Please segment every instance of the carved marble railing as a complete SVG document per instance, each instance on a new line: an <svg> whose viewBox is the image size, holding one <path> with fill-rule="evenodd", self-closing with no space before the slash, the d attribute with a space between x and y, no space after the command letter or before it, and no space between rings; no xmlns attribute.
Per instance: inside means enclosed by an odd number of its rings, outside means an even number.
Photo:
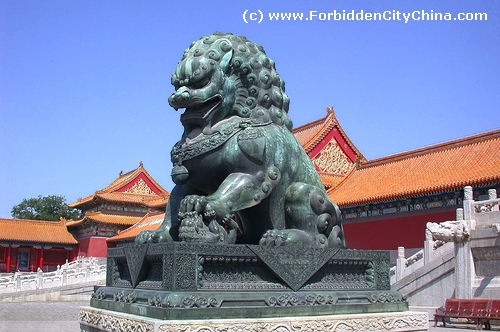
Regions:
<svg viewBox="0 0 500 332"><path fill-rule="evenodd" d="M415 271L423 267L434 259L437 259L454 250L454 247L452 243L448 243L438 240L434 240L432 238L427 238L424 244L425 248L419 251L407 258L405 258L405 247L398 247L398 257L396 261L396 265L392 267L390 271L391 279L391 284L411 274Z"/></svg>
<svg viewBox="0 0 500 332"><path fill-rule="evenodd" d="M474 209L473 212L476 213L481 213L499 211L500 199L496 197L497 194L495 189L492 189L488 191L489 200L478 201L474 201L473 204Z"/></svg>
<svg viewBox="0 0 500 332"><path fill-rule="evenodd" d="M56 271L50 272L42 272L39 268L38 272L27 273L23 272L17 272L0 276L0 293L6 293L30 290L50 288L88 282L94 281L101 282L105 280L106 276L106 264L99 264L96 258L78 257L75 261L67 262L61 266L58 266Z"/></svg>
<svg viewBox="0 0 500 332"><path fill-rule="evenodd" d="M416 271L435 259L438 259L444 255L452 251L457 250L456 245L467 242L472 231L478 227L491 227L500 229L500 213L499 208L500 204L500 200L495 189L488 190L488 200L474 201L473 196L472 187L468 186L464 188L464 195L463 208L456 209L456 220L437 223L427 223L426 234L426 238L424 244L424 249L405 259L405 251L404 247L398 247L398 257L396 261L396 266L392 267L390 272L392 284Z"/></svg>

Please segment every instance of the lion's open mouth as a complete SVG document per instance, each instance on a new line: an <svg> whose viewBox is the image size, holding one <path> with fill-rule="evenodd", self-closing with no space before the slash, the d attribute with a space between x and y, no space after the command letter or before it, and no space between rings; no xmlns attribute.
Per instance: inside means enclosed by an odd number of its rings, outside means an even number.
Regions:
<svg viewBox="0 0 500 332"><path fill-rule="evenodd" d="M180 116L181 123L185 126L203 126L206 119L215 108L220 105L222 99L220 95L217 95L210 98L203 103L195 106L185 108L185 112Z"/></svg>

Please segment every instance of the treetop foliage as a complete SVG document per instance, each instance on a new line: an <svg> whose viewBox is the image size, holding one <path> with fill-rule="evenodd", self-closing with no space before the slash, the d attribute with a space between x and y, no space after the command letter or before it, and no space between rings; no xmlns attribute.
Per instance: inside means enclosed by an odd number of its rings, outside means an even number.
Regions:
<svg viewBox="0 0 500 332"><path fill-rule="evenodd" d="M80 215L79 209L69 208L66 203L66 200L64 196L51 195L45 196L40 195L36 198L23 199L21 203L13 207L11 211L12 217L18 219L43 220L48 221L58 221L61 217L67 219L77 219Z"/></svg>

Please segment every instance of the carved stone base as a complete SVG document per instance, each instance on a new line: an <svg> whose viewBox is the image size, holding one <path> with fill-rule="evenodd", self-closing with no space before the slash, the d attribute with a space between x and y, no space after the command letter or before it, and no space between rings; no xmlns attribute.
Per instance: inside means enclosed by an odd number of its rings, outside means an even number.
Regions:
<svg viewBox="0 0 500 332"><path fill-rule="evenodd" d="M222 245L181 242L177 243L134 245L110 249L108 253L107 282L92 295L91 306L95 308L165 320L234 318L262 318L356 314L360 313L399 312L408 311L408 304L399 292L390 290L389 275L389 253L384 251L373 251L334 249L318 249L295 247L267 247L255 245Z"/></svg>
<svg viewBox="0 0 500 332"><path fill-rule="evenodd" d="M81 310L79 319L81 332L113 331L139 332L176 332L180 331L203 332L223 331L228 332L290 332L301 331L317 332L326 331L330 332L363 331L371 332L382 331L428 331L428 315L424 312L397 312L364 314L334 315L314 316L241 319L182 320L160 320L100 309L86 307Z"/></svg>

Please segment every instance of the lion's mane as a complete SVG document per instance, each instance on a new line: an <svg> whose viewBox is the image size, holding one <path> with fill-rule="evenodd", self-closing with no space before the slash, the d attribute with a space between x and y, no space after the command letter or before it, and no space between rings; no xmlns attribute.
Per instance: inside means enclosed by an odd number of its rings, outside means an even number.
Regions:
<svg viewBox="0 0 500 332"><path fill-rule="evenodd" d="M269 58L262 47L249 41L246 37L216 32L211 35L203 37L199 40L194 42L185 51L180 63L189 59L204 58L220 63L227 53L233 52L228 68L225 73L228 78L234 81L235 87L235 100L232 111L232 115L237 115L243 118L248 118L257 123L267 123L271 121L276 124L283 125L291 131L292 123L288 113L290 99L285 92L285 86L284 82L276 71L274 61ZM175 72L172 76L172 84L177 87L182 83Z"/></svg>

